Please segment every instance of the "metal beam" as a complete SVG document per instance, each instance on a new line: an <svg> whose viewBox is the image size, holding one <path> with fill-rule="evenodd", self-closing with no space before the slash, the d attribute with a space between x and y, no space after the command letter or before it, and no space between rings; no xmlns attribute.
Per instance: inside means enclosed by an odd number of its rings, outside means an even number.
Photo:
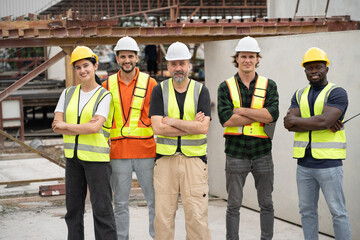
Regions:
<svg viewBox="0 0 360 240"><path fill-rule="evenodd" d="M66 87L72 86L76 85L76 81L75 77L74 70L73 66L70 64L71 60L71 54L74 48L75 47L69 46L62 46L62 48L67 54L65 57L65 65L66 77L65 81Z"/></svg>
<svg viewBox="0 0 360 240"><path fill-rule="evenodd" d="M0 182L0 185L15 185L28 184L34 182L40 182L57 181L63 181L66 179L63 177L61 178L56 178L40 179L25 180L15 181L10 181Z"/></svg>
<svg viewBox="0 0 360 240"><path fill-rule="evenodd" d="M305 17L296 19L283 18L269 19L260 18L240 19L233 19L230 23L227 19L213 20L194 20L193 23L181 21L168 21L165 27L116 27L110 26L84 27L66 28L61 35L56 35L56 29L47 29L49 37L20 37L14 38L0 37L0 48L13 47L22 47L55 46L74 47L78 45L96 46L99 45L115 45L119 38L127 35L133 37L140 44L168 44L180 39L185 43L197 43L218 40L237 39L249 35L256 37L285 35L309 33L337 31L356 30L360 29L360 21L351 21L350 18L344 17L318 18ZM147 16L144 10L142 15Z"/></svg>
<svg viewBox="0 0 360 240"><path fill-rule="evenodd" d="M44 158L45 158L51 162L52 162L60 166L61 167L65 168L65 165L58 161L51 158L45 154L35 149L21 141L13 137L7 133L0 129L0 134L8 138L13 141L14 141L24 147L41 156Z"/></svg>
<svg viewBox="0 0 360 240"><path fill-rule="evenodd" d="M61 51L53 57L42 64L14 83L0 93L0 101L4 100L7 97L12 93L27 83L47 69L52 65L64 57L67 54L63 51Z"/></svg>
<svg viewBox="0 0 360 240"><path fill-rule="evenodd" d="M140 15L144 13L155 12L166 10L173 9L178 7L178 5L174 5L172 6L159 8L148 10L136 12L131 12L133 13L119 15L110 17L109 19L112 19L125 17L129 16Z"/></svg>

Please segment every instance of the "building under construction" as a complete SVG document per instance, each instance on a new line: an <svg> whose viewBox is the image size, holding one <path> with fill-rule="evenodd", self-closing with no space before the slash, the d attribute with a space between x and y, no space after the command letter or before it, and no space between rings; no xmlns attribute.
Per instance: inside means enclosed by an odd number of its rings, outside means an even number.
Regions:
<svg viewBox="0 0 360 240"><path fill-rule="evenodd" d="M86 45L92 48L115 45L118 39L127 35L132 37L141 45L157 45L159 69L157 80L166 78L165 62L163 58L167 45L175 41L181 41L190 45L195 56L197 47L204 43L205 57L202 61L205 76L204 80L209 89L214 106L216 105L216 89L220 81L231 75L234 70L230 59L235 41L249 35L259 39L263 56L259 70L274 78L279 87L281 113L285 113L295 88L306 84L302 70L298 65L304 49L310 47L309 44L327 48L330 57L332 78L349 89L349 99L353 99L352 103L357 101L353 94L359 87L356 78L359 71L348 66L359 61L360 51L355 47L359 37L360 5L357 0L350 0L344 3L334 0L321 1L299 0L295 1L277 0L224 0L220 1L208 0L191 1L185 0L63 0L57 1L35 13L25 12L17 16L3 15L0 24L0 50L13 49L11 55L1 58L0 103L11 97L21 97L22 111L26 121L41 113L41 118L48 117L47 125L51 120L51 115L63 87L77 84L70 62L70 54L76 45ZM287 177L294 163L290 163L284 151L290 149L291 139L278 122L273 144L274 159L278 159L274 197L274 202L280 203L276 209L277 217L299 224L296 199L292 182L293 176ZM209 144L209 186L212 194L226 198L223 176L218 171L223 168L222 129L218 124L214 107L212 123L208 138ZM351 169L358 169L358 163L349 162L346 171L351 173L344 183L349 208L349 212L360 212L355 200L360 196L346 188L346 183L360 184L356 174ZM318 210L325 223L319 228L324 232L332 236L331 220L325 209ZM360 153L354 145L358 130L348 131L350 159ZM254 193L249 192L244 200L244 205L256 209ZM53 66L60 63L63 76L55 80L52 76ZM347 112L351 115L357 111L352 104ZM352 224L360 216L354 214L351 218ZM1 118L1 129L10 130L3 126L5 118ZM360 231L353 229L355 236L360 237ZM45 135L42 130L31 136ZM284 193L292 200L284 201ZM342 66L342 75L335 67ZM115 71L110 64L107 72ZM55 67L59 73L60 67ZM140 65L143 70L145 65Z"/></svg>
<svg viewBox="0 0 360 240"><path fill-rule="evenodd" d="M268 6L268 0L240 0L206 1L170 0L166 1L152 0L143 1L127 0L62 0L36 14L30 13L19 16L4 16L0 22L0 47L3 53L2 64L0 101L10 96L21 96L23 101L24 115L25 120L34 118L38 111L45 119L48 112L52 112L63 87L76 84L72 69L68 63L70 54L76 45L87 45L93 47L105 45L114 45L119 38L126 35L134 37L139 44L156 44L158 48L158 59L160 70L166 70L163 61L165 50L164 45L179 40L186 43L194 43L193 52L197 53L197 47L202 43L215 40L236 39L247 35L258 36L270 36L358 29L358 22L351 21L350 17L325 17L330 0L327 3L324 16L316 17L297 17L296 14L300 1L298 1L293 18L267 18ZM54 81L48 73L50 66L65 57L64 83ZM113 60L112 64L105 65L105 79L108 72L116 70L116 64ZM49 56L49 47L62 47L56 55ZM198 64L194 61L194 71L202 70L202 61ZM164 79L163 71L160 71L157 79ZM144 63L140 61L141 70L145 70Z"/></svg>

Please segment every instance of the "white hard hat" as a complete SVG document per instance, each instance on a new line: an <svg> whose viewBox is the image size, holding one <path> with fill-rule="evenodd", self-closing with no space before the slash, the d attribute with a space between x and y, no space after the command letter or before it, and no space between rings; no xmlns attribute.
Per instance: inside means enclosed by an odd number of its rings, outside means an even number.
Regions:
<svg viewBox="0 0 360 240"><path fill-rule="evenodd" d="M192 56L187 46L183 43L179 42L175 42L170 45L167 51L165 58L168 61L183 60L187 60L191 59Z"/></svg>
<svg viewBox="0 0 360 240"><path fill-rule="evenodd" d="M248 36L246 37L245 37L240 40L239 41L235 49L236 52L253 52L258 53L260 52L260 48L257 41L253 38L249 36Z"/></svg>
<svg viewBox="0 0 360 240"><path fill-rule="evenodd" d="M126 36L118 40L118 41L114 49L115 55L117 51L122 51L120 50L129 51L136 51L136 52L140 51L140 50L136 42L133 38Z"/></svg>

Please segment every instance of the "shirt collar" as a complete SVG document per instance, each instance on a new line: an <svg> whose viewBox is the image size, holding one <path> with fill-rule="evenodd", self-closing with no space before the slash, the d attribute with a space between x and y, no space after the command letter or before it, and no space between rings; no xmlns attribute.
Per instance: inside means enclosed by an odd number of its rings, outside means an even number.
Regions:
<svg viewBox="0 0 360 240"><path fill-rule="evenodd" d="M139 73L139 68L135 67L136 73L133 79L131 80L129 84L131 84L131 82L135 82L138 77ZM120 69L117 74L118 76L119 83L120 82L125 84L125 82L121 79L120 75L121 69Z"/></svg>
<svg viewBox="0 0 360 240"><path fill-rule="evenodd" d="M243 86L245 86L240 77L238 71L235 76L236 79L239 83L240 84ZM250 86L249 87L255 84L257 77L258 79L258 75L255 71L255 76L253 80L250 82Z"/></svg>

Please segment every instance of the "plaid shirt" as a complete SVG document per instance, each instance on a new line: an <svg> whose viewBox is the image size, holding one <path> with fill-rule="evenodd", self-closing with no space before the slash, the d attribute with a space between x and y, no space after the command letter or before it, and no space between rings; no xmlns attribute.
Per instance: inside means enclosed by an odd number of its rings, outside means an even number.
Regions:
<svg viewBox="0 0 360 240"><path fill-rule="evenodd" d="M255 159L260 157L271 151L272 145L270 138L259 138L250 136L240 135L234 136L226 135L225 152L228 156L241 159ZM230 119L233 114L234 105L233 105L229 90L226 82L224 80L220 85L218 89L218 112L219 120L222 125ZM278 105L279 105L278 95L276 83L269 79L264 106L269 112L273 118L274 123L278 119L279 115ZM256 80L258 76L257 72L254 79L250 82L249 89L244 85L240 78L238 73L236 73L235 78L238 82L242 99L242 106L245 107L250 108Z"/></svg>

